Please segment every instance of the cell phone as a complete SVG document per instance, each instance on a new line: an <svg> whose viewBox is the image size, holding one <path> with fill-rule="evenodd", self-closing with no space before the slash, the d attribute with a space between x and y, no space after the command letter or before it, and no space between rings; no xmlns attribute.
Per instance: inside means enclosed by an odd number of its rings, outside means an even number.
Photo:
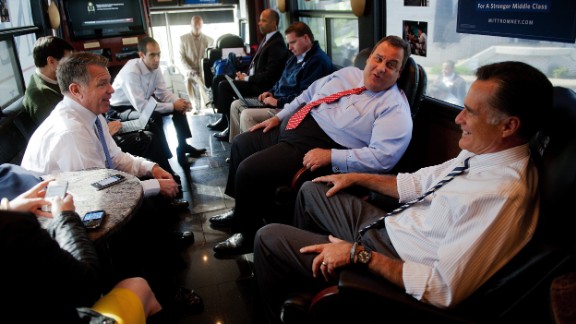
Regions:
<svg viewBox="0 0 576 324"><path fill-rule="evenodd" d="M67 181L60 180L56 180L48 183L47 189L45 194L45 198L55 197L59 197L63 199L65 197L68 185Z"/></svg>
<svg viewBox="0 0 576 324"><path fill-rule="evenodd" d="M62 199L65 197L68 185L68 182L63 180L56 180L48 183L47 190L46 188L45 198L59 197ZM50 206L46 205L42 206L42 211L50 212L51 210Z"/></svg>
<svg viewBox="0 0 576 324"><path fill-rule="evenodd" d="M84 224L87 229L94 229L99 227L100 226L105 215L105 211L103 210L94 210L96 211L91 211L86 213L83 217L82 219Z"/></svg>
<svg viewBox="0 0 576 324"><path fill-rule="evenodd" d="M94 183L90 184L93 186L98 190L100 190L104 189L121 182L125 180L126 178L122 175L120 174L116 174L111 176Z"/></svg>

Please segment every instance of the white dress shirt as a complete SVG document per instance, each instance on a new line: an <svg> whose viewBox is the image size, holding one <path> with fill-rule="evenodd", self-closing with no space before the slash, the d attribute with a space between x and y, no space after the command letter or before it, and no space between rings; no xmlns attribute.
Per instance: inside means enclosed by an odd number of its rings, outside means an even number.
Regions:
<svg viewBox="0 0 576 324"><path fill-rule="evenodd" d="M527 144L499 152L474 156L469 160L470 166L468 172L455 178L419 203L394 216L386 218L386 229L393 245L404 262L402 274L406 292L417 299L441 307L448 307L459 302L468 296L504 265L531 239L536 227L539 211L539 201L537 193L538 178L536 169L530 159ZM424 168L412 174L399 174L397 179L400 201L406 202L418 197L439 181L457 165L473 154L463 150L457 158L436 166Z"/></svg>
<svg viewBox="0 0 576 324"><path fill-rule="evenodd" d="M152 175L152 169L155 163L140 157L136 157L128 153L122 152L110 135L106 121L103 116L95 114L65 95L63 100L55 108L45 121L39 126L30 139L21 164L25 168L31 171L43 174L82 170L92 168L105 168L105 155L95 127L96 118L100 118L104 136L112 161L112 168L123 171L138 177ZM145 196L157 195L160 191L159 182L155 179L141 181Z"/></svg>
<svg viewBox="0 0 576 324"><path fill-rule="evenodd" d="M155 110L163 114L172 113L174 109L174 102L178 100L178 97L168 90L166 84L165 80L159 68L152 71L149 70L140 58L136 58L130 60L124 65L115 78L112 85L115 91L110 101L111 106L131 106L141 113L149 98L154 94L159 101Z"/></svg>

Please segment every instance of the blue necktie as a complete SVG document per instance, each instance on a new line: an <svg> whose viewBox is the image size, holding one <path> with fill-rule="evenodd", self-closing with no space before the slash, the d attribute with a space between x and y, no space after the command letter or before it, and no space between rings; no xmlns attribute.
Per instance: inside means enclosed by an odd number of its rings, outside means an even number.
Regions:
<svg viewBox="0 0 576 324"><path fill-rule="evenodd" d="M363 235L367 231L374 228L382 228L384 225L384 221L386 217L397 214L417 203L421 201L426 197L431 194L444 185L452 180L457 176L462 174L468 169L470 156L463 161L463 165L455 167L448 175L432 187L426 192L422 195L417 198L406 203L397 208L392 211L381 217L377 220L361 229L359 232L358 243Z"/></svg>
<svg viewBox="0 0 576 324"><path fill-rule="evenodd" d="M98 134L99 139L102 145L106 159L105 164L106 168L111 169L112 167L112 163L110 155L104 136L101 123L98 117L97 116L95 123L97 128Z"/></svg>

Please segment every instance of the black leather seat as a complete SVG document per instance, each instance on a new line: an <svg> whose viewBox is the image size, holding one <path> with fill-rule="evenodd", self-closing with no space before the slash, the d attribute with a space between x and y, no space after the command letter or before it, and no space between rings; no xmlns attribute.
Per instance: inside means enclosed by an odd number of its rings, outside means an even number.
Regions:
<svg viewBox="0 0 576 324"><path fill-rule="evenodd" d="M406 322L425 321L447 323L517 323L521 322L554 323L550 312L549 289L554 278L576 270L575 237L573 233L576 221L573 216L571 200L576 194L576 135L573 130L576 125L576 93L569 89L554 87L554 108L545 117L545 128L531 144L533 155L539 167L539 186L541 199L539 224L534 237L523 250L464 302L449 310L440 309L416 300L406 294L401 289L386 281L369 274L346 270L341 272L338 285L327 288L315 296L297 295L287 300L283 307L282 320L286 323L332 323L336 322L379 323L386 319L399 318Z"/></svg>
<svg viewBox="0 0 576 324"><path fill-rule="evenodd" d="M239 36L232 34L224 34L218 38L214 47L207 48L205 52L205 56L203 60L203 78L207 87L210 87L214 76L212 71L212 67L215 61L222 58L222 48L245 48L245 44L243 39Z"/></svg>

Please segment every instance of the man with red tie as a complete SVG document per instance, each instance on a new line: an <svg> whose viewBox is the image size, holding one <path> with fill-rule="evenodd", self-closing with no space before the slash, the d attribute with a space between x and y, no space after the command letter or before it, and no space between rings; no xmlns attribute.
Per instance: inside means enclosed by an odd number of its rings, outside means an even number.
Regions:
<svg viewBox="0 0 576 324"><path fill-rule="evenodd" d="M231 226L235 234L225 241L219 243L213 248L217 254L236 254L250 251L255 231L262 225L264 218L267 222L279 220L273 218L278 212L274 202L275 191L278 186L289 183L293 174L303 166L313 171L322 168L329 168L336 173L359 172L380 173L389 171L395 166L407 148L411 138L412 120L407 99L396 83L410 54L408 44L397 36L386 36L375 46L363 71L353 67L344 68L316 81L275 116L253 127L235 138L232 144L228 180L225 193L235 199L235 210L210 218L213 227ZM308 114L297 113L303 105Z"/></svg>

